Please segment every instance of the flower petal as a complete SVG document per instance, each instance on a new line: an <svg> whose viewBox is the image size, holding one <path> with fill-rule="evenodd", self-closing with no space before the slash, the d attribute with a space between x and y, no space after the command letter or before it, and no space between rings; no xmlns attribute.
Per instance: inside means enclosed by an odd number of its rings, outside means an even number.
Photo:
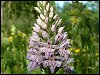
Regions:
<svg viewBox="0 0 100 75"><path fill-rule="evenodd" d="M52 25L51 30L53 33L56 29L55 23L54 25Z"/></svg>
<svg viewBox="0 0 100 75"><path fill-rule="evenodd" d="M53 74L55 70L55 66L51 66L50 69L51 73Z"/></svg>
<svg viewBox="0 0 100 75"><path fill-rule="evenodd" d="M61 34L64 29L65 26L61 27L60 27L58 31L59 34Z"/></svg>
<svg viewBox="0 0 100 75"><path fill-rule="evenodd" d="M50 6L49 2L46 7L46 10L49 11Z"/></svg>
<svg viewBox="0 0 100 75"><path fill-rule="evenodd" d="M53 18L54 19L56 19L58 15L57 13Z"/></svg>
<svg viewBox="0 0 100 75"><path fill-rule="evenodd" d="M70 70L74 70L74 67L72 66L70 66Z"/></svg>
<svg viewBox="0 0 100 75"><path fill-rule="evenodd" d="M29 71L34 70L37 66L36 62L33 62L33 61L29 63L27 68L28 68Z"/></svg>
<svg viewBox="0 0 100 75"><path fill-rule="evenodd" d="M34 7L36 11L39 11L37 12L41 13L40 9L38 7Z"/></svg>
<svg viewBox="0 0 100 75"><path fill-rule="evenodd" d="M42 62L44 68L48 66L48 60L44 61L43 60L43 64Z"/></svg>
<svg viewBox="0 0 100 75"><path fill-rule="evenodd" d="M56 61L57 67L60 67L61 66L61 62L60 61Z"/></svg>

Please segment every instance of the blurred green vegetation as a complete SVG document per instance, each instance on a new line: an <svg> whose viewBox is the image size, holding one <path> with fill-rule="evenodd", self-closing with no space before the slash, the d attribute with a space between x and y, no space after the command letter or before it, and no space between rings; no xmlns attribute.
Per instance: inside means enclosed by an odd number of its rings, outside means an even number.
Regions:
<svg viewBox="0 0 100 75"><path fill-rule="evenodd" d="M92 2L88 0L86 4L82 4L84 3L78 1L74 1L71 3L65 2L63 8L60 8L58 4L57 6L54 1L50 1L50 5L51 3L55 10L55 13L58 13L59 15L62 19L62 24L60 25L64 26L65 24L65 31L68 31L68 38L72 39L71 43L72 47L70 50L72 50L74 55L75 61L74 65L75 69L75 74L98 74L99 72L99 2L97 1ZM1 72L6 74L27 74L27 62L26 55L28 48L29 38L32 33L32 26L33 26L38 14L35 10L34 7L37 6L36 1L2 1L2 15L3 13L1 20L2 18L1 27ZM41 69L37 69L33 71L33 74L43 74L45 73L39 70ZM63 73L63 70L60 70L56 73L59 74ZM92 9L89 9L90 8Z"/></svg>

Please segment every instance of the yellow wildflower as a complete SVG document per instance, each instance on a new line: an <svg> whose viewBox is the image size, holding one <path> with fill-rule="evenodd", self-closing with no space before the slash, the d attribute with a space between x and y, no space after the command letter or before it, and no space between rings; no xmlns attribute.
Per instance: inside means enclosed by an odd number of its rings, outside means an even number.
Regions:
<svg viewBox="0 0 100 75"><path fill-rule="evenodd" d="M74 16L71 18L71 20L73 25L78 23L79 19Z"/></svg>
<svg viewBox="0 0 100 75"><path fill-rule="evenodd" d="M75 50L76 53L79 53L80 51L79 47L78 49Z"/></svg>
<svg viewBox="0 0 100 75"><path fill-rule="evenodd" d="M8 39L9 42L13 42L13 37L11 35Z"/></svg>

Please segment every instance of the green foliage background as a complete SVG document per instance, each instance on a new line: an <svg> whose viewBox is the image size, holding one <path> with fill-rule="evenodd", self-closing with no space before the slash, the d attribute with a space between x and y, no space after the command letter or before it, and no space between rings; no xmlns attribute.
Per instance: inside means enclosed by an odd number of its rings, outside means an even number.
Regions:
<svg viewBox="0 0 100 75"><path fill-rule="evenodd" d="M68 38L72 39L71 43L72 47L71 51L72 50L74 54L75 61L74 65L75 69L73 73L76 74L98 74L99 72L99 31L99 2L97 1L92 2L88 0L86 4L81 3L83 2L74 1L71 3L65 2L63 8L60 8L58 4L57 6L54 1L50 1L50 4L53 5L54 9L56 14L57 12L62 19L62 26L65 26L65 31L68 31ZM1 30L1 72L7 74L26 74L27 72L27 62L26 55L28 48L28 46L29 38L32 32L32 26L33 26L38 14L35 10L34 7L37 6L36 1L4 1L4 2L1 7L2 7L3 17L2 15ZM33 74L44 74L43 70L42 72L39 68L35 70L34 69ZM60 70L56 73L58 74L62 74L64 73L63 70ZM76 52L77 49L81 50L78 52ZM90 7L91 9L88 8Z"/></svg>

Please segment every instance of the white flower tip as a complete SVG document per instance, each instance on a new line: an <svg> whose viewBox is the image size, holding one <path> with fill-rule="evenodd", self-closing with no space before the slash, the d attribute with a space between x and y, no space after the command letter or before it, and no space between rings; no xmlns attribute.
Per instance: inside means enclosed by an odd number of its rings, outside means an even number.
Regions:
<svg viewBox="0 0 100 75"><path fill-rule="evenodd" d="M46 17L45 22L46 23L48 23L48 17Z"/></svg>
<svg viewBox="0 0 100 75"><path fill-rule="evenodd" d="M42 21L41 27L44 29L48 28L47 27L47 25L43 22Z"/></svg>
<svg viewBox="0 0 100 75"><path fill-rule="evenodd" d="M50 18L54 17L53 16L53 12L51 11L49 15Z"/></svg>
<svg viewBox="0 0 100 75"><path fill-rule="evenodd" d="M64 29L65 26L61 27L60 27L58 31L59 34L61 34Z"/></svg>
<svg viewBox="0 0 100 75"><path fill-rule="evenodd" d="M34 7L36 11L39 11L37 12L41 13L40 9L38 7Z"/></svg>
<svg viewBox="0 0 100 75"><path fill-rule="evenodd" d="M50 10L50 12L49 17L52 18L53 16L53 7L51 5Z"/></svg>
<svg viewBox="0 0 100 75"><path fill-rule="evenodd" d="M37 22L39 26L40 26L44 29L48 28L47 27L46 23L45 23L41 20L39 16L38 17ZM42 13L41 16L43 19Z"/></svg>
<svg viewBox="0 0 100 75"><path fill-rule="evenodd" d="M45 17L43 14L40 14L40 16L44 21Z"/></svg>
<svg viewBox="0 0 100 75"><path fill-rule="evenodd" d="M40 29L36 27L33 27L33 28L35 32L39 32Z"/></svg>
<svg viewBox="0 0 100 75"><path fill-rule="evenodd" d="M52 25L51 30L53 33L56 29L55 23L54 25Z"/></svg>
<svg viewBox="0 0 100 75"><path fill-rule="evenodd" d="M44 14L46 17L46 10L44 10Z"/></svg>
<svg viewBox="0 0 100 75"><path fill-rule="evenodd" d="M56 19L58 15L57 13L53 18L54 19Z"/></svg>
<svg viewBox="0 0 100 75"><path fill-rule="evenodd" d="M45 6L47 1L43 1L43 6Z"/></svg>
<svg viewBox="0 0 100 75"><path fill-rule="evenodd" d="M42 1L38 1L42 4L44 2Z"/></svg>
<svg viewBox="0 0 100 75"><path fill-rule="evenodd" d="M38 8L40 6L39 1L37 2Z"/></svg>
<svg viewBox="0 0 100 75"><path fill-rule="evenodd" d="M46 5L46 10L49 11L50 6L49 2L47 6Z"/></svg>
<svg viewBox="0 0 100 75"><path fill-rule="evenodd" d="M58 22L58 24L59 26L62 20L61 18Z"/></svg>
<svg viewBox="0 0 100 75"><path fill-rule="evenodd" d="M53 7L51 5L50 10L52 13L53 11Z"/></svg>
<svg viewBox="0 0 100 75"><path fill-rule="evenodd" d="M67 39L68 42L72 40L71 39Z"/></svg>

